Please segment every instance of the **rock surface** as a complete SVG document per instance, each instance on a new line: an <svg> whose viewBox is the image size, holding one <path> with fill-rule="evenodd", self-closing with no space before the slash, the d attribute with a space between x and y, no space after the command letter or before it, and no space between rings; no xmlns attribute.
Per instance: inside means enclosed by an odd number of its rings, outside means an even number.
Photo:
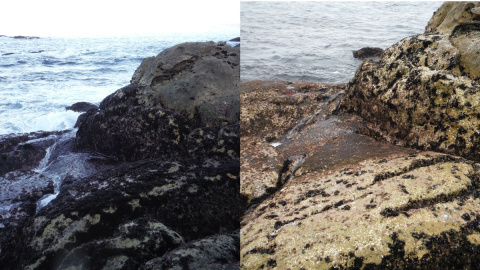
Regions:
<svg viewBox="0 0 480 270"><path fill-rule="evenodd" d="M238 122L239 116L239 100L238 91L240 50L226 45L210 43L183 43L163 51L158 56L144 59L133 75L131 83L148 86L142 90L132 94L131 98L139 104L170 109L182 114L197 125L216 127ZM121 92L117 92L111 99L124 97Z"/></svg>
<svg viewBox="0 0 480 270"><path fill-rule="evenodd" d="M298 82L292 83L280 81L252 81L241 83L241 124L242 128L241 139L241 193L247 197L249 202L261 199L277 190L290 176L298 161L304 159L304 153L292 154L290 158L271 145L273 143L281 144L289 140L288 136L294 136L296 131L304 126L297 124L315 113L318 109L318 103L331 97L341 89L341 87L333 87L325 84ZM289 130L294 130L289 134Z"/></svg>
<svg viewBox="0 0 480 270"><path fill-rule="evenodd" d="M460 27L466 25L473 25L479 22L480 18L478 15L480 15L479 11L480 3L476 2L463 2L459 3L451 2L444 2L440 8L436 11L430 20L426 27L426 33L439 34L446 35L450 35L454 32L455 28Z"/></svg>
<svg viewBox="0 0 480 270"><path fill-rule="evenodd" d="M239 50L226 45L221 46L209 41L209 43L184 43L165 50L156 57L146 58L135 72L131 84L106 97L99 106L100 112L92 110L80 117L77 123L79 129L75 144L75 150L91 150L115 156L121 160L133 161L143 158L153 158L183 155L192 151L192 145L187 138L196 137L193 147L197 153L222 152L231 156L239 149L239 137L229 145L219 145L218 147L204 143L213 139L214 142L226 142L220 133L223 127L239 125L239 99L238 92L239 70ZM209 130L203 138L198 129ZM202 143L204 147L198 148Z"/></svg>
<svg viewBox="0 0 480 270"><path fill-rule="evenodd" d="M475 23L463 24L461 19L450 21L450 17L461 16L457 11L469 9L473 4L465 2L443 4L430 22L427 33L406 38L386 50L379 62L365 61L358 69L347 90L347 96L344 100L343 107L346 111L357 114L369 122L371 130L376 134L395 144L404 145L429 150L436 150L465 157L474 160L480 160L477 153L480 149L479 92L480 32L476 30ZM453 29L451 34L445 34L444 23Z"/></svg>
<svg viewBox="0 0 480 270"><path fill-rule="evenodd" d="M157 62L146 60L137 71L143 69L154 70L162 63L161 71L171 77L160 83L164 89L176 89L181 92L192 91L190 85L209 86L190 93L193 97L207 95L201 91L211 91L212 95L189 108L200 112L194 117L189 117L185 110L169 105L192 101L188 95L173 102L161 96L161 90L154 85L130 84L104 99L98 108L91 108L77 119L78 133L70 133L63 139L50 142L44 133L38 151L26 157L31 163L18 161L28 167L24 170L2 164L9 172L0 177L1 188L0 213L0 264L3 269L137 269L148 262L171 263L181 258L182 264L186 253L191 266L200 269L226 269L239 264L239 222L243 207L239 189L239 169L240 143L239 112L233 112L239 107L238 70L230 60L239 58L226 46L218 46L214 43L190 43L179 45L160 55ZM7 161L20 150L24 151L36 146L30 135L6 137L0 141L0 148ZM223 108L219 103L229 107L228 114L217 113ZM33 147L21 148L25 141ZM153 63L155 67L148 67L144 63ZM218 118L212 119L214 110ZM235 91L237 105L233 97Z"/></svg>
<svg viewBox="0 0 480 270"><path fill-rule="evenodd" d="M67 105L66 110L71 110L77 112L86 112L91 109L99 109L97 108L99 107L94 104L87 102L78 102L71 105L72 106L68 106ZM38 53L37 51L36 53Z"/></svg>
<svg viewBox="0 0 480 270"><path fill-rule="evenodd" d="M47 148L53 144L58 136L66 131L62 131L60 132L34 132L26 134L18 134L0 135L0 175L17 170L29 170L38 166L41 160L45 156Z"/></svg>
<svg viewBox="0 0 480 270"><path fill-rule="evenodd" d="M478 186L478 164L456 157L430 152L423 152L413 155L400 154L381 159L370 159L335 170L305 174L293 179L270 199L265 201L244 217L241 234L242 244L242 269L274 268L309 269L409 269L413 268L430 269L474 269L479 260L475 252L479 245L479 198L476 190Z"/></svg>
<svg viewBox="0 0 480 270"><path fill-rule="evenodd" d="M361 49L356 51L353 51L353 54L354 58L364 59L369 58L378 58L382 56L384 50L380 48L374 47L365 47Z"/></svg>
<svg viewBox="0 0 480 270"><path fill-rule="evenodd" d="M217 235L196 241L194 241L188 244L170 252L161 258L159 258L149 261L140 268L142 270L169 269L203 269L222 270L239 269L238 257L240 241L239 232L235 231L225 234Z"/></svg>

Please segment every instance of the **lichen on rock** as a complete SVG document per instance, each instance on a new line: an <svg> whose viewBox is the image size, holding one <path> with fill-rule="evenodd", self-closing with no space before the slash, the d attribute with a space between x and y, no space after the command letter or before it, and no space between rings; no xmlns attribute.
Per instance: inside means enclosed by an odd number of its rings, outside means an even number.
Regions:
<svg viewBox="0 0 480 270"><path fill-rule="evenodd" d="M368 122L372 131L392 143L429 150L436 150L465 157L474 160L479 160L477 153L480 149L480 127L478 107L480 74L479 69L480 38L476 25L480 18L469 10L479 4L467 2L455 3L447 2L439 9L430 22L426 33L405 38L385 51L379 62L366 61L359 67L355 76L350 83L342 107L346 111L360 115Z"/></svg>

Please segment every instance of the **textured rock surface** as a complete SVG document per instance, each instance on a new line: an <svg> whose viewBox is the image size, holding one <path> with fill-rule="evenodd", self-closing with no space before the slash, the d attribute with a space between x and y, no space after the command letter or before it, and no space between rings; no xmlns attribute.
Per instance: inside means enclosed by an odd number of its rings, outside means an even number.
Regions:
<svg viewBox="0 0 480 270"><path fill-rule="evenodd" d="M480 259L476 252L480 243L479 239L480 201L477 194L479 165L456 157L430 152L423 152L415 155L398 154L382 159L369 159L359 163L346 166L340 170L310 173L294 178L271 198L265 201L244 217L241 233L241 264L244 269L276 268L307 269L377 269L458 269L475 268Z"/></svg>
<svg viewBox="0 0 480 270"><path fill-rule="evenodd" d="M180 44L164 51L156 57L146 58L134 73L131 84L106 97L99 106L99 111L92 110L80 116L77 122L78 130L75 149L83 151L97 151L107 155L115 156L121 160L131 161L146 158L177 156L186 154L221 155L236 158L234 152L239 150L239 92L238 88L239 74L239 49L224 45L218 45L212 42L205 43L188 43ZM237 135L229 135L231 131Z"/></svg>
<svg viewBox="0 0 480 270"><path fill-rule="evenodd" d="M479 88L478 81L480 77L480 35L475 23L462 24L463 20L449 21L451 16L463 16L457 11L468 9L473 5L466 2L445 3L433 18L428 29L441 34L425 34L408 37L387 49L379 62L366 61L359 67L355 76L350 83L343 106L348 111L359 115L369 122L373 132L393 143L427 149L436 150L465 157L470 159L479 160L480 140ZM443 23L454 23L452 34L444 34ZM440 14L451 14L445 17Z"/></svg>
<svg viewBox="0 0 480 270"><path fill-rule="evenodd" d="M384 50L380 48L374 47L365 47L361 49L356 51L353 51L353 54L354 58L364 59L369 58L377 58L381 57Z"/></svg>
<svg viewBox="0 0 480 270"><path fill-rule="evenodd" d="M241 124L242 128L241 145L241 193L247 197L249 202L257 201L274 192L288 179L295 169L299 160L303 158L301 153L285 155L270 144L274 141L281 142L286 139L289 130L295 130L289 136L295 136L298 129L302 129L304 125L295 126L310 115L315 114L318 109L318 104L323 100L327 100L340 91L342 87L334 87L325 84L298 82L293 83L281 81L252 81L241 83Z"/></svg>
<svg viewBox="0 0 480 270"><path fill-rule="evenodd" d="M163 51L156 57L146 58L134 73L131 83L144 85L148 86L144 92L136 93L135 98L144 105L162 106L180 113L190 119L194 120L202 126L221 126L227 123L236 123L239 118L239 101L238 90L240 49L228 46L210 42L206 43L183 43Z"/></svg>
<svg viewBox="0 0 480 270"><path fill-rule="evenodd" d="M429 33L449 35L453 32L456 27L463 25L475 23L480 20L479 14L480 15L479 9L480 3L476 2L449 2L444 3L434 14L426 27L426 32Z"/></svg>
<svg viewBox="0 0 480 270"><path fill-rule="evenodd" d="M58 132L34 132L26 134L18 134L0 135L0 175L16 170L25 170L32 169L38 166L40 161L45 155L46 149L54 143L58 135L66 132L64 131Z"/></svg>
<svg viewBox="0 0 480 270"><path fill-rule="evenodd" d="M207 238L192 242L168 253L161 258L154 259L143 265L140 269L143 270L170 269L203 269L222 270L239 269L238 257L240 241L239 231L235 231L227 234L216 235Z"/></svg>
<svg viewBox="0 0 480 270"><path fill-rule="evenodd" d="M100 152L104 154L114 156L122 160L132 161L147 158L177 156L184 154L186 150L184 144L189 131L189 124L183 116L170 110L139 106L118 105L106 108L101 106L102 110L99 112L93 110L88 112L83 118L77 133L75 145L76 149L89 149Z"/></svg>

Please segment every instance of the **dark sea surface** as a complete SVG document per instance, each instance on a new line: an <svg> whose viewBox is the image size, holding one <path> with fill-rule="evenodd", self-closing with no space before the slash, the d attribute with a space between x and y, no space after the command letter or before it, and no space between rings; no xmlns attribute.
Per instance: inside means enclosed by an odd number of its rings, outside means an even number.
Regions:
<svg viewBox="0 0 480 270"><path fill-rule="evenodd" d="M443 2L320 2L241 2L241 80L255 80L259 79L268 80L276 79L287 80L302 80L329 83L346 83L351 79L362 60L354 59L351 51L366 47L378 47L385 49L404 38L411 35L423 33L426 25L433 14Z"/></svg>
<svg viewBox="0 0 480 270"><path fill-rule="evenodd" d="M150 37L87 38L59 38L17 39L5 37L0 37L0 134L19 133L43 130L48 131L73 128L79 113L65 110L65 107L80 101L84 101L98 104L108 95L128 84L135 70L145 57L155 56L163 50L174 45L184 42L199 41L226 41L239 36L239 31L203 34L176 35L172 34Z"/></svg>

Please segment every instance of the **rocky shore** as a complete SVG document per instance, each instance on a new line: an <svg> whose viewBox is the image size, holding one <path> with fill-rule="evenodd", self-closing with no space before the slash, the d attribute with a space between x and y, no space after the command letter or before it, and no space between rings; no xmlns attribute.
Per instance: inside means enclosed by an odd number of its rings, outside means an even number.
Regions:
<svg viewBox="0 0 480 270"><path fill-rule="evenodd" d="M106 97L98 107L91 104L80 103L68 109L87 111L79 117L76 126L79 130L56 132L43 132L0 136L0 183L0 264L2 269L235 269L239 267L239 222L243 210L239 189L240 166L239 85L239 66L240 49L228 46L223 43L205 42L179 44L143 61L132 77L131 84Z"/></svg>
<svg viewBox="0 0 480 270"><path fill-rule="evenodd" d="M302 82L273 82L265 81L241 82L241 192L248 200L241 224L241 269L477 269L480 262L480 200L478 190L480 184L478 102L479 38L478 33L480 3L476 2L445 2L433 16L423 34L405 38L384 51L378 61L366 60L358 69L354 78L346 85L331 85Z"/></svg>

